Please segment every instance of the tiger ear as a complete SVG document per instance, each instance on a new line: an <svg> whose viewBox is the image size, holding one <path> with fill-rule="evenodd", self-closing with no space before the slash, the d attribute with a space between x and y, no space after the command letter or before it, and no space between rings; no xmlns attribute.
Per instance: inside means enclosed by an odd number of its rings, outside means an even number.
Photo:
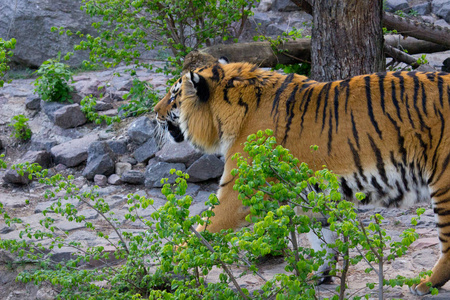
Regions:
<svg viewBox="0 0 450 300"><path fill-rule="evenodd" d="M209 90L209 88L206 79L202 76L198 74L191 71L188 71L190 72L186 74L186 78L192 83L196 91L196 93L200 101L200 102L204 102L208 101L210 95Z"/></svg>

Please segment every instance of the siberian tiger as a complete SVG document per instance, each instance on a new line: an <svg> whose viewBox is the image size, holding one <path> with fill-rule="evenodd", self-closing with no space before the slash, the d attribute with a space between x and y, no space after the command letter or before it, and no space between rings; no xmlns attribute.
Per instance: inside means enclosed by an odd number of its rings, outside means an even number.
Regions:
<svg viewBox="0 0 450 300"><path fill-rule="evenodd" d="M302 76L293 74L285 75L260 69L255 65L247 63L217 64L189 72L173 85L169 92L155 107L157 120L176 142L187 140L196 148L207 153L222 153L225 158L225 169L220 181L218 196L220 203L214 210L215 215L208 226L208 230L213 232L245 225L244 219L248 212L237 198L237 192L233 190L234 179L230 172L236 165L231 158L235 152L243 152L243 145L249 135L259 130L272 129L277 140L294 155L311 166L322 165L340 175L342 193L348 199L353 199L356 192L360 191L366 194L366 202L381 206L407 207L420 201L431 199L436 217L441 254L431 276L410 289L419 296L429 292L428 281L434 287L443 286L450 278L450 74L440 72L392 72L358 76L336 82L317 82ZM309 147L314 144L319 146L319 151L312 154Z"/></svg>

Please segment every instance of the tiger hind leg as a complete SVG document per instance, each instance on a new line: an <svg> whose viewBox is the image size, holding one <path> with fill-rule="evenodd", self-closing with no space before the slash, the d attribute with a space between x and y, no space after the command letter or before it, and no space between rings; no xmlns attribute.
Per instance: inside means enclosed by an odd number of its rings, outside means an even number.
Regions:
<svg viewBox="0 0 450 300"><path fill-rule="evenodd" d="M433 205L440 244L440 257L432 270L432 274L426 278L422 279L420 283L411 287L410 289L413 294L422 295L429 293L431 287L437 288L443 286L446 282L450 280L450 184L450 171L446 171L445 164L444 162L444 168L436 176L436 180L431 182L430 185L432 192L431 194Z"/></svg>

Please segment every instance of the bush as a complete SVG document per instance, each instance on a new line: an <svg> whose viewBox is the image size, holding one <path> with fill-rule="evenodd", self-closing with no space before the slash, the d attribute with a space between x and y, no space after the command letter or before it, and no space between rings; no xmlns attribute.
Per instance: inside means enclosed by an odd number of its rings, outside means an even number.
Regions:
<svg viewBox="0 0 450 300"><path fill-rule="evenodd" d="M311 276L326 259L326 252L299 247L296 234L312 231L321 236L321 224L312 217L296 214L294 209L312 212L317 216L326 217L332 229L341 237L336 242L325 246L335 248L343 261L342 268L334 267L333 274L340 276L341 282L332 299L347 299L345 292L349 269L359 262L368 263L367 272L378 272L380 281L376 283L367 282L368 290L378 286L382 298L383 287L417 283L419 279L406 279L401 277L386 279L383 272L383 264L404 254L406 248L418 237L411 228L402 233L402 242L392 242L380 226L382 217L376 214L369 225L363 226L353 209L353 204L341 199L337 176L325 169L314 172L305 164L292 157L288 150L276 145L275 139L260 132L249 137L244 149L249 157L236 154L238 169L232 171L238 177L235 186L244 205L249 206L252 214L248 219L254 223L253 228L245 228L237 232L225 231L221 233L197 232L193 225L206 223L213 214L211 210L205 211L202 216L189 216L189 208L193 200L186 192L188 175L177 170L178 177L174 185L165 184L161 191L168 201L150 214L147 210L153 205L153 200L137 195L128 195L128 213L124 216L128 226L122 227L106 201L100 196L95 187L91 190L82 192L74 185L72 175L66 178L58 174L50 177L35 165L24 165L22 170L49 186L45 198L57 198L48 209L44 210L39 229L28 226L21 233L22 240L0 240L0 247L16 253L20 260L36 263L36 268L21 272L17 279L23 282L49 282L58 289L60 299L308 299L318 299L315 277ZM260 290L252 293L239 285L237 280L241 275L250 274L257 276L258 269L255 263L259 257L275 251L283 254L287 263L286 273L277 274L260 286ZM103 245L88 247L77 241L67 241L68 232L62 233L55 227L52 212L65 217L68 221L82 224L114 248L108 252ZM84 218L71 202L63 203L68 199L74 199L97 211L107 226L99 226ZM56 263L52 261L52 250L62 247L71 247L77 250L76 255L68 261ZM214 268L221 270L218 282L206 282L205 277ZM22 221L10 217L0 203L0 212L8 225ZM211 195L207 205L214 206L219 204L215 195ZM140 224L141 231L126 229L135 222ZM95 261L103 266L92 269L88 264ZM44 247L44 238L52 241ZM120 261L113 264L112 258ZM356 294L352 299L361 299Z"/></svg>
<svg viewBox="0 0 450 300"><path fill-rule="evenodd" d="M138 116L145 113L151 111L155 104L160 100L159 95L155 91L152 85L145 81L141 81L137 78L133 78L133 85L129 93L125 95L125 99L129 100L127 104L121 105L118 110L123 112L124 117L134 116Z"/></svg>
<svg viewBox="0 0 450 300"><path fill-rule="evenodd" d="M89 95L80 101L81 110L85 115L87 119L88 120L97 124L102 124L100 123L104 122L109 125L113 123L114 122L120 122L120 118L117 116L112 117L110 116L104 115L100 115L95 111L95 107L97 103L97 98L92 96L93 95Z"/></svg>
<svg viewBox="0 0 450 300"><path fill-rule="evenodd" d="M8 126L12 127L13 129L11 136L13 136L17 139L21 141L26 141L30 139L32 135L32 132L28 124L28 118L21 114L22 115L17 115L12 117L11 122Z"/></svg>
<svg viewBox="0 0 450 300"><path fill-rule="evenodd" d="M14 38L8 41L4 40L0 37L0 89L4 84L4 80L2 79L10 68L8 64L9 63L9 59L13 54L12 50L15 49L16 40Z"/></svg>
<svg viewBox="0 0 450 300"><path fill-rule="evenodd" d="M49 101L66 102L64 101L72 102L71 93L74 88L68 84L73 80L71 72L68 65L66 65L60 62L60 53L57 58L44 61L40 67L36 72L39 76L36 80L34 84L36 86L35 91L44 101Z"/></svg>

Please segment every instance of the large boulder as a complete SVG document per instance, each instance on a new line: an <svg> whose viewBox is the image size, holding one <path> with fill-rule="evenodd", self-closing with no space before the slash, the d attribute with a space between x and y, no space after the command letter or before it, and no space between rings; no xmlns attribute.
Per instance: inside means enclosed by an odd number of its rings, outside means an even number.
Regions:
<svg viewBox="0 0 450 300"><path fill-rule="evenodd" d="M140 145L147 141L149 138L154 136L154 132L156 124L149 119L148 117L144 116L142 116L133 122L128 128L127 133L131 141L139 145Z"/></svg>
<svg viewBox="0 0 450 300"><path fill-rule="evenodd" d="M78 139L74 139L64 143L58 145L51 148L51 153L54 159L55 164L62 164L68 167L73 167L78 165L82 163L87 160L88 156L88 149L91 143L97 141L98 137L96 134L92 134Z"/></svg>
<svg viewBox="0 0 450 300"><path fill-rule="evenodd" d="M87 163L85 168L83 172L83 176L90 180L94 179L95 175L103 175L108 176L114 173L115 169L115 165L116 155L111 149L106 141L99 141L91 144L88 149L88 154Z"/></svg>
<svg viewBox="0 0 450 300"><path fill-rule="evenodd" d="M179 170L184 172L186 169L184 164L178 163L172 163L159 162L152 164L147 167L145 173L145 185L147 188L162 187L161 180L163 178L168 178L168 183L174 183L176 178L179 177L175 174L170 174L170 170L173 169Z"/></svg>
<svg viewBox="0 0 450 300"><path fill-rule="evenodd" d="M19 1L1 1L0 10L0 38L7 39L14 37L17 41L16 48L14 52L13 60L20 64L32 67L37 67L41 65L43 61L57 56L59 50L63 55L68 52L73 52L73 46L82 40L75 35L69 36L51 32L51 27L55 27L59 28L61 26L74 32L80 31L81 33L95 35L96 31L91 25L95 20L88 16L85 12L79 9L82 4L82 0L21 0ZM88 53L85 51L76 51L74 55L68 63L72 65L80 65L83 60L88 59Z"/></svg>
<svg viewBox="0 0 450 300"><path fill-rule="evenodd" d="M65 129L70 128L74 128L82 125L86 123L87 121L85 114L81 110L80 105L76 104L67 105L62 107L58 109L54 112L54 121L55 125Z"/></svg>
<svg viewBox="0 0 450 300"><path fill-rule="evenodd" d="M442 18L448 23L450 23L450 2L447 0L433 0L431 4L432 6L432 12L438 16Z"/></svg>
<svg viewBox="0 0 450 300"><path fill-rule="evenodd" d="M218 158L214 155L208 155L206 154L196 161L188 168L186 172L190 176L188 180L190 182L199 182L220 177L223 173L224 169L224 165L223 161Z"/></svg>

